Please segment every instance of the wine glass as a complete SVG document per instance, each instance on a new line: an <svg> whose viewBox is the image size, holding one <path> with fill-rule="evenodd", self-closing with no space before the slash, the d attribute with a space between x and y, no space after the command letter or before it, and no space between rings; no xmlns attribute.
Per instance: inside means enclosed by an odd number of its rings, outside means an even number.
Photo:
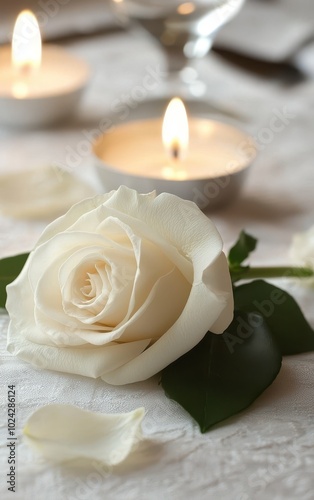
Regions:
<svg viewBox="0 0 314 500"><path fill-rule="evenodd" d="M163 47L167 59L168 77L165 83L164 93L170 95L179 94L183 97L199 98L206 94L207 86L200 78L193 64L196 60L203 58L211 48L215 37L220 28L235 16L244 4L245 0L195 0L191 1L177 0L112 0L119 18L124 21L135 21L153 36Z"/></svg>

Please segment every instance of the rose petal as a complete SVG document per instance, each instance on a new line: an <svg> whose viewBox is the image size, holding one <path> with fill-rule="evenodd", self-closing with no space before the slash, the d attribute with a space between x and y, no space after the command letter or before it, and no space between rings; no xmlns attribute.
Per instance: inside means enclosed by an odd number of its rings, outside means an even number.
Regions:
<svg viewBox="0 0 314 500"><path fill-rule="evenodd" d="M45 229L41 235L37 243L37 247L43 243L50 240L54 236L59 233L65 231L75 223L82 215L94 210L101 204L106 202L114 193L112 190L111 192L104 194L85 199L79 202L74 205L62 216L50 223Z"/></svg>
<svg viewBox="0 0 314 500"><path fill-rule="evenodd" d="M161 337L157 341L138 356L120 367L117 370L108 372L101 377L105 382L115 385L121 385L131 383L138 381L145 380L154 374L159 372L164 368L190 350L201 341L211 325L213 324L221 317L220 324L222 331L230 324L230 319L233 315L227 315L231 309L228 305L230 299L228 294L218 297L207 289L205 284L199 283L193 287L190 296L184 309L181 315L173 326ZM227 314L222 316L221 313L227 309Z"/></svg>
<svg viewBox="0 0 314 500"><path fill-rule="evenodd" d="M191 288L178 269L174 267L169 273L158 280L152 288L141 308L131 317L120 337L120 341L127 342L151 337L154 341L161 336L159 332L166 332L180 316L189 296ZM157 302L158 308L155 307Z"/></svg>
<svg viewBox="0 0 314 500"><path fill-rule="evenodd" d="M56 462L61 462L78 459L84 459L100 461L109 466L113 466L125 460L134 446L141 438L141 423L145 413L144 408L139 408L129 413L121 414L107 414L95 413L69 405L51 404L36 410L29 418L23 430L27 443L47 458Z"/></svg>
<svg viewBox="0 0 314 500"><path fill-rule="evenodd" d="M70 174L64 170L59 172L52 166L43 166L45 167L18 171L19 172L9 173L0 177L0 212L13 217L38 219L47 217L56 217L69 209L72 205L80 200L93 195L94 190L85 183L75 176Z"/></svg>
<svg viewBox="0 0 314 500"><path fill-rule="evenodd" d="M208 267L203 274L203 281L206 285L210 283L209 290L218 289L228 290L230 286L230 276L229 272L226 272L226 258L224 254L221 254L216 260L213 265ZM229 324L227 322L228 318L232 318L234 310L234 305L232 300L225 294L223 293L219 295L221 298L225 297L226 301L226 306L223 315L218 316L217 320L211 325L210 330L213 333L220 333L224 331Z"/></svg>
<svg viewBox="0 0 314 500"><path fill-rule="evenodd" d="M82 323L79 318L68 314L68 311L64 311L58 278L63 263L73 259L73 265L77 264L77 256L82 259L81 254L88 257L96 252L102 253L105 259L105 251L102 247L103 239L101 235L93 234L72 232L74 233L62 233L55 236L47 243L41 245L34 250L30 259L28 276L34 292L35 312L35 318L39 326L51 337L52 341L61 345L68 343L71 345L77 345L85 343L80 337L80 331L82 328L85 333L89 330L100 330L107 331L112 328L98 323L97 325ZM74 337L71 333L75 328L76 334ZM61 336L65 341L61 341ZM62 277L63 282L66 278ZM108 337L107 342L111 341ZM70 335L67 334L69 329ZM20 279L18 278L15 283Z"/></svg>
<svg viewBox="0 0 314 500"><path fill-rule="evenodd" d="M136 269L134 254L110 249L98 249L98 254L91 251L86 256L86 248L80 250L70 257L61 266L59 273L59 279L62 295L63 308L66 313L78 319L87 325L96 323L101 324L109 328L121 322L127 313ZM90 295L86 296L83 292L83 280L88 277L90 285ZM119 301L114 300L119 292ZM85 287L86 291L88 287L85 281Z"/></svg>
<svg viewBox="0 0 314 500"><path fill-rule="evenodd" d="M135 359L122 366L116 371L105 374L102 379L111 384L118 385L144 380L153 374L158 372L198 344L209 329L213 328L215 333L222 333L230 323L233 315L233 303L232 286L226 258L222 251L222 243L219 233L214 225L206 216L202 216L198 208L193 204L177 198L175 203L172 195L163 193L146 207L146 212L138 215L143 220L150 221L149 226L154 227L178 248L182 249L192 262L194 271L194 281L189 298L181 315L173 326L158 340ZM128 191L125 195L127 203L132 204L133 193ZM181 228L177 232L172 229L177 227ZM112 202L113 196L108 202Z"/></svg>
<svg viewBox="0 0 314 500"><path fill-rule="evenodd" d="M32 364L36 367L43 369L50 369L67 373L73 373L90 377L97 378L109 371L115 370L122 365L135 358L150 344L151 339L142 340L126 343L113 343L102 346L95 346L87 345L75 347L63 347L53 346L48 344L49 340L40 344L20 335L20 330L16 331L13 325L9 325L7 348L9 352Z"/></svg>

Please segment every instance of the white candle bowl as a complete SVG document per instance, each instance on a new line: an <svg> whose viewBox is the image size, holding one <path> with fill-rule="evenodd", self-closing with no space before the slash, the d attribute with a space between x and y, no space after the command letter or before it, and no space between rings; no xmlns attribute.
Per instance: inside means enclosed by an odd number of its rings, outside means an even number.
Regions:
<svg viewBox="0 0 314 500"><path fill-rule="evenodd" d="M63 49L52 45L44 45L42 52L42 62L40 67L29 75L18 75L11 62L11 47L7 46L0 48L0 125L15 127L35 127L48 125L66 118L76 109L90 74L88 65L82 60L69 53Z"/></svg>
<svg viewBox="0 0 314 500"><path fill-rule="evenodd" d="M190 143L185 159L181 161L174 161L168 158L161 141L162 119L139 120L116 126L110 131L99 136L93 146L93 159L98 175L103 187L107 191L116 189L121 185L126 185L141 192L149 192L153 190L172 193L185 199L193 200L201 209L215 209L231 202L237 197L241 189L249 167L256 154L256 148L251 137L234 126L218 121L196 116L189 117ZM200 102L196 104L200 109Z"/></svg>

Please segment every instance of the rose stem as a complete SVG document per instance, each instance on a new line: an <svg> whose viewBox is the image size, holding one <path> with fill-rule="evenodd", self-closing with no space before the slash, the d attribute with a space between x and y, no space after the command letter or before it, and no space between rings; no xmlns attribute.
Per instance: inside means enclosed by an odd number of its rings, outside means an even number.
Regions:
<svg viewBox="0 0 314 500"><path fill-rule="evenodd" d="M240 267L237 269L231 269L230 272L233 283L240 280L246 280L266 278L305 278L314 277L314 269L297 267L292 267L284 266L282 267Z"/></svg>

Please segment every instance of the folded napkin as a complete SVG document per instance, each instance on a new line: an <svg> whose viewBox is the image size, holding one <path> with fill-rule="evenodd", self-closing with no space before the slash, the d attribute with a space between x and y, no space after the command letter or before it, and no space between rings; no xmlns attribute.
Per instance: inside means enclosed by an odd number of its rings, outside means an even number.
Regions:
<svg viewBox="0 0 314 500"><path fill-rule="evenodd" d="M2 175L0 177L0 213L10 216L24 219L29 218L36 219L57 217L66 211L75 203L83 199L94 195L95 193L93 189L82 181L65 171L62 171L51 166Z"/></svg>
<svg viewBox="0 0 314 500"><path fill-rule="evenodd" d="M220 48L231 50L251 57L277 63L288 60L295 55L299 48L314 36L314 0L247 0L239 14L227 25L221 31L216 38L215 45Z"/></svg>
<svg viewBox="0 0 314 500"><path fill-rule="evenodd" d="M72 35L86 34L117 26L113 11L110 6L111 0L89 0L88 2L84 0L28 0L26 7L24 0L14 0L14 2L2 2L1 9L0 43L10 43L15 20L20 11L26 8L32 10L36 15L38 19L43 37L46 41Z"/></svg>

